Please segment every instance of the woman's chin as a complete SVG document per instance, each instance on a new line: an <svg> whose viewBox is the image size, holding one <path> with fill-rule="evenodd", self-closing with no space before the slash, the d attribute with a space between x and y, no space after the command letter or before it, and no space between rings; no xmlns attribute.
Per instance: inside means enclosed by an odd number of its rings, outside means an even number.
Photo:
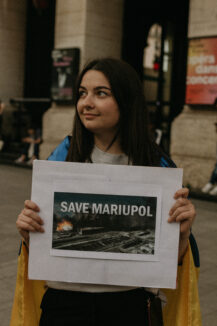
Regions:
<svg viewBox="0 0 217 326"><path fill-rule="evenodd" d="M87 121L87 122L84 123L84 127L91 132L93 132L93 133L98 130L97 126L92 122Z"/></svg>

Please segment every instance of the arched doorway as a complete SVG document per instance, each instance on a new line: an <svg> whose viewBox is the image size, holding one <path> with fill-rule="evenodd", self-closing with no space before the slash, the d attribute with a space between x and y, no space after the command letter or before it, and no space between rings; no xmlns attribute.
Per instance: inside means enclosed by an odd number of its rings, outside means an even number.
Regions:
<svg viewBox="0 0 217 326"><path fill-rule="evenodd" d="M163 2L159 0L154 0L150 2L144 1L134 1L126 0L125 4L123 37L122 58L128 62L135 68L144 84L146 99L152 122L157 126L155 127L162 130L163 136L161 144L165 151L169 153L170 131L170 125L175 116L181 112L184 103L187 48L187 35L188 13L189 0L185 0L180 3L169 0Z"/></svg>

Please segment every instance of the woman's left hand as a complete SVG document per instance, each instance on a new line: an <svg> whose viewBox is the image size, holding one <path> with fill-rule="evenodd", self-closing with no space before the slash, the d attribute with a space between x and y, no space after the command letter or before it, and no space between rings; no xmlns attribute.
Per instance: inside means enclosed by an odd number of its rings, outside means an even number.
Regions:
<svg viewBox="0 0 217 326"><path fill-rule="evenodd" d="M179 261L183 256L187 248L189 235L190 235L190 231L194 220L196 215L195 207L194 206L189 199L187 199L189 192L188 188L182 188L177 191L174 196L174 200L175 198L177 200L170 210L169 214L170 216L168 220L169 223L176 222L180 222L180 234L179 255Z"/></svg>

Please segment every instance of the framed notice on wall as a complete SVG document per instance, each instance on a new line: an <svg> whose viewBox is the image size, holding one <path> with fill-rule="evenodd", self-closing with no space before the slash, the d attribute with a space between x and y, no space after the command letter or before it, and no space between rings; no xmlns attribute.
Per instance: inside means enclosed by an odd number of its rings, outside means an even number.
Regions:
<svg viewBox="0 0 217 326"><path fill-rule="evenodd" d="M189 39L188 58L187 69L186 92L186 98L185 100L186 104L208 105L212 105L216 103L217 99L217 37L212 37L208 38Z"/></svg>
<svg viewBox="0 0 217 326"><path fill-rule="evenodd" d="M73 103L73 86L79 70L79 64L80 50L77 48L72 48L70 49L56 49L52 51L52 58L53 60L52 73L51 96L53 101L61 103L63 102L68 103Z"/></svg>

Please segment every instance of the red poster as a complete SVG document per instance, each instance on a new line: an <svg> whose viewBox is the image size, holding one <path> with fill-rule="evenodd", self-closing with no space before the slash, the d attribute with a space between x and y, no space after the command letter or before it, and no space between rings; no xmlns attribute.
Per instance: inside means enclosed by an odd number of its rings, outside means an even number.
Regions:
<svg viewBox="0 0 217 326"><path fill-rule="evenodd" d="M217 37L215 38L211 38L193 39L189 41L188 58L187 70L186 91L186 104L204 104L213 105L217 99Z"/></svg>

